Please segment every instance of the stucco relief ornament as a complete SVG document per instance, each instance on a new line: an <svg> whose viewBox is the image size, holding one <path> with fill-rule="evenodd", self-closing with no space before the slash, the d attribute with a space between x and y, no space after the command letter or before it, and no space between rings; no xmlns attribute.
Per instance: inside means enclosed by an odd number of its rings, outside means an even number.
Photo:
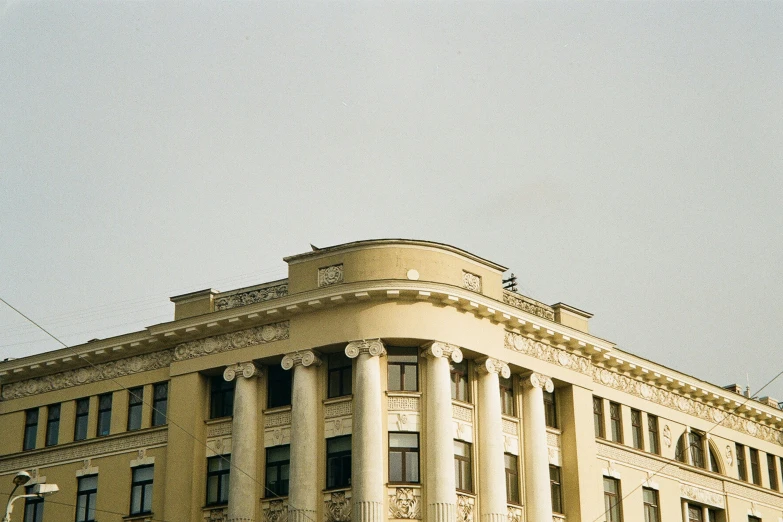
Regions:
<svg viewBox="0 0 783 522"><path fill-rule="evenodd" d="M508 506L507 509L507 522L522 522L522 510L519 508Z"/></svg>
<svg viewBox="0 0 783 522"><path fill-rule="evenodd" d="M665 425L663 429L663 438L665 443L667 447L671 447L672 441L671 429L670 429L669 425Z"/></svg>
<svg viewBox="0 0 783 522"><path fill-rule="evenodd" d="M463 286L467 289L476 292L481 292L481 280L480 276L464 271L463 274Z"/></svg>
<svg viewBox="0 0 783 522"><path fill-rule="evenodd" d="M318 285L319 287L342 283L344 279L344 272L342 263L330 266L321 268L318 271Z"/></svg>
<svg viewBox="0 0 783 522"><path fill-rule="evenodd" d="M351 508L350 501L346 497L344 492L334 492L326 503L326 514L327 522L350 522L351 518Z"/></svg>
<svg viewBox="0 0 783 522"><path fill-rule="evenodd" d="M229 382L235 379L239 374L248 379L259 373L257 368L253 362L246 362L244 363L238 363L227 367L224 371L223 376L224 380L229 381Z"/></svg>
<svg viewBox="0 0 783 522"><path fill-rule="evenodd" d="M396 488L395 493L389 496L389 512L390 518L399 519L421 519L419 500L412 488Z"/></svg>
<svg viewBox="0 0 783 522"><path fill-rule="evenodd" d="M474 516L473 518L474 502L475 502L472 498L465 495L461 495L457 494L457 514L456 518L457 522L473 522Z"/></svg>
<svg viewBox="0 0 783 522"><path fill-rule="evenodd" d="M303 351L299 351L285 355L281 362L281 367L285 370L289 370L299 363L306 368L312 365L320 366L321 360L319 356L314 351L308 350Z"/></svg>
<svg viewBox="0 0 783 522"><path fill-rule="evenodd" d="M727 445L725 449L725 453L727 462L729 466L733 466L733 455L732 450L730 445Z"/></svg>
<svg viewBox="0 0 783 522"><path fill-rule="evenodd" d="M272 500L267 508L263 510L263 514L264 522L285 522L288 518L288 510L287 506L283 500Z"/></svg>
<svg viewBox="0 0 783 522"><path fill-rule="evenodd" d="M212 337L185 342L174 348L174 360L182 360L200 357L206 355L227 351L289 338L290 321L280 322L252 328L231 333L218 335Z"/></svg>

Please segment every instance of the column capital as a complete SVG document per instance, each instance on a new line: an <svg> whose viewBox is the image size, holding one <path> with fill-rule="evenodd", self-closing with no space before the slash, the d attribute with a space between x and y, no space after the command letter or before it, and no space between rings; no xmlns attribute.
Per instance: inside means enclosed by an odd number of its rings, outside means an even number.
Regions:
<svg viewBox="0 0 783 522"><path fill-rule="evenodd" d="M289 353L284 356L281 362L281 367L285 370L291 370L294 366L299 365L306 367L313 365L318 366L322 363L319 353L311 350L305 350Z"/></svg>
<svg viewBox="0 0 783 522"><path fill-rule="evenodd" d="M551 393L554 389L552 378L536 372L532 372L520 375L522 384L525 389L534 388L540 388Z"/></svg>
<svg viewBox="0 0 783 522"><path fill-rule="evenodd" d="M357 357L362 353L367 353L371 356L381 356L386 354L384 346L380 339L373 339L369 340L364 340L349 342L345 349L346 356L353 359Z"/></svg>
<svg viewBox="0 0 783 522"><path fill-rule="evenodd" d="M494 373L506 379L510 377L511 375L510 369L507 363L490 357L485 357L475 361L476 371L480 374L487 374Z"/></svg>
<svg viewBox="0 0 783 522"><path fill-rule="evenodd" d="M224 370L223 377L225 381L233 381L239 374L248 379L260 374L260 369L251 361L247 362L237 363L229 366Z"/></svg>
<svg viewBox="0 0 783 522"><path fill-rule="evenodd" d="M439 357L443 357L457 363L461 362L463 359L463 354L458 346L438 341L432 341L432 342L425 344L421 353L425 357L430 357L434 358Z"/></svg>

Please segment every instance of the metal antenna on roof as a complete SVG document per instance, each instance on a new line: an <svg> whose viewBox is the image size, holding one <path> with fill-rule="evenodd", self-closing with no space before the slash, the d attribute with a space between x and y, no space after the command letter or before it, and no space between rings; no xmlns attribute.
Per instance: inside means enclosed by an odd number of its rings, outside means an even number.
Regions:
<svg viewBox="0 0 783 522"><path fill-rule="evenodd" d="M504 289L514 292L517 292L517 282L516 284L517 279L513 272L510 277L506 279L502 280L503 288Z"/></svg>

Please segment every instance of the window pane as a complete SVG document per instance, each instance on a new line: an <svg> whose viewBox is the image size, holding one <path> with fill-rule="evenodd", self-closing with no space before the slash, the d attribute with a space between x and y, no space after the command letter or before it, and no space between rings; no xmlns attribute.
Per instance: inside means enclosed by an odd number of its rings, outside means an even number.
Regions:
<svg viewBox="0 0 783 522"><path fill-rule="evenodd" d="M152 484L148 484L144 486L144 501L142 506L143 512L151 512L152 508Z"/></svg>
<svg viewBox="0 0 783 522"><path fill-rule="evenodd" d="M153 480L154 470L153 466L146 466L134 468L133 475L133 482L139 482Z"/></svg>
<svg viewBox="0 0 783 522"><path fill-rule="evenodd" d="M389 451L389 480L392 482L403 482L402 469L403 461L401 452L393 451Z"/></svg>
<svg viewBox="0 0 783 522"><path fill-rule="evenodd" d="M403 367L404 375L403 383L403 387L405 391L417 391L417 375L416 366L407 365Z"/></svg>
<svg viewBox="0 0 783 522"><path fill-rule="evenodd" d="M406 476L405 478L406 482L419 482L418 457L418 452L411 451L406 453Z"/></svg>
<svg viewBox="0 0 783 522"><path fill-rule="evenodd" d="M415 433L401 433L393 432L389 434L389 441L390 447L401 448L418 448L418 435Z"/></svg>
<svg viewBox="0 0 783 522"><path fill-rule="evenodd" d="M135 486L132 488L131 501L131 514L140 513L142 508L141 506L142 488L141 486Z"/></svg>
<svg viewBox="0 0 783 522"><path fill-rule="evenodd" d="M388 364L388 389L392 391L399 391L402 389L401 376L402 373L400 365L392 364Z"/></svg>

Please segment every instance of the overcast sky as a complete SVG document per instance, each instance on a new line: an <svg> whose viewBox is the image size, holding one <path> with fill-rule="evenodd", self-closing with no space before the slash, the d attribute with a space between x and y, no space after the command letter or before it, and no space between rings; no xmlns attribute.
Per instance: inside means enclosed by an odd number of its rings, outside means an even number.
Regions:
<svg viewBox="0 0 783 522"><path fill-rule="evenodd" d="M173 318L169 296L209 287L226 290L287 276L282 257L353 240L389 237L426 239L448 243L513 268L523 293L550 304L561 301L594 313L592 332L633 353L720 385L750 382L753 393L783 368L779 336L783 322L783 4L779 2L597 3L472 2L382 3L0 2L0 295L71 345L135 330ZM8 309L0 307L0 358L25 356L59 347ZM764 392L783 400L783 376Z"/></svg>

